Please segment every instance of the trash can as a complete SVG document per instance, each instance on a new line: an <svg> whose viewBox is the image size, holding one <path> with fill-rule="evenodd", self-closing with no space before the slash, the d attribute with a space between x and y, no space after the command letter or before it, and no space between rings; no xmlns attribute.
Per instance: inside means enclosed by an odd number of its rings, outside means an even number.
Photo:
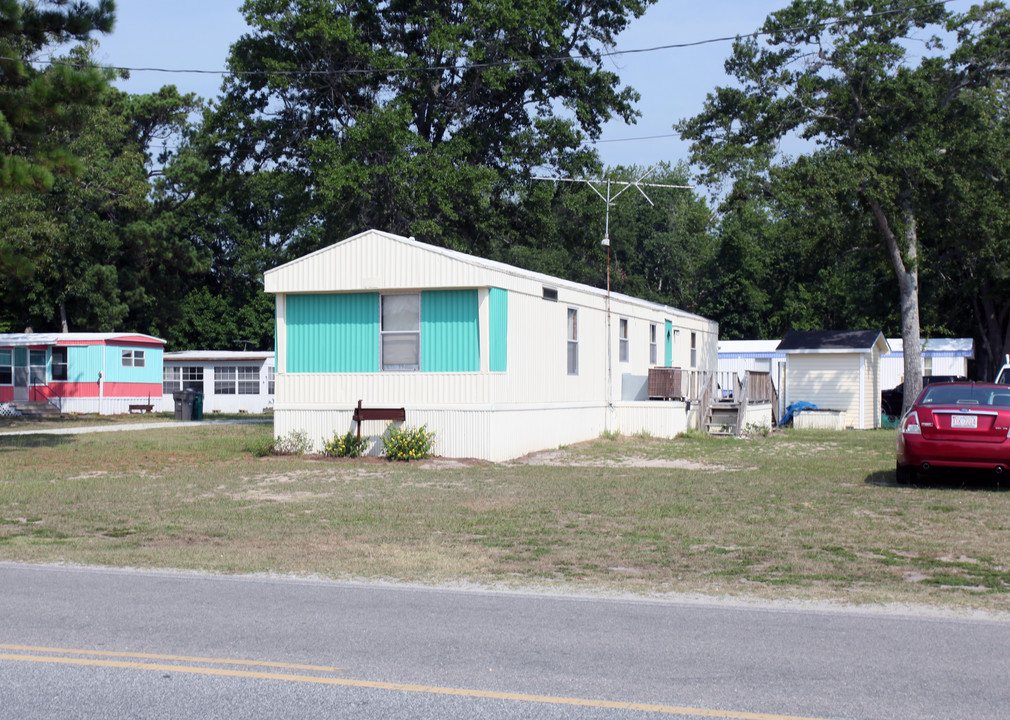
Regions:
<svg viewBox="0 0 1010 720"><path fill-rule="evenodd" d="M192 420L203 420L203 399L204 397L202 392L195 392L193 404L192 415Z"/></svg>
<svg viewBox="0 0 1010 720"><path fill-rule="evenodd" d="M184 389L186 390L174 392L173 395L175 406L175 420L190 421L193 416L193 410L194 400L196 393L190 389Z"/></svg>

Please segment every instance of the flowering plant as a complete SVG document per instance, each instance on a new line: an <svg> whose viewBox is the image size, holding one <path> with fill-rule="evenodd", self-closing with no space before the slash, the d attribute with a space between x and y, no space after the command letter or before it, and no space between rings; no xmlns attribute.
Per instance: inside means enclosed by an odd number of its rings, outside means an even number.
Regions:
<svg viewBox="0 0 1010 720"><path fill-rule="evenodd" d="M359 438L349 431L344 435L341 436L337 431L330 440L323 439L323 454L328 456L341 457L350 457L352 458L361 456L367 448L368 442L367 438Z"/></svg>
<svg viewBox="0 0 1010 720"><path fill-rule="evenodd" d="M430 456L432 449L435 432L427 430L425 424L418 428L407 426L399 427L390 423L382 437L383 447L383 452L389 459L406 461L426 458Z"/></svg>

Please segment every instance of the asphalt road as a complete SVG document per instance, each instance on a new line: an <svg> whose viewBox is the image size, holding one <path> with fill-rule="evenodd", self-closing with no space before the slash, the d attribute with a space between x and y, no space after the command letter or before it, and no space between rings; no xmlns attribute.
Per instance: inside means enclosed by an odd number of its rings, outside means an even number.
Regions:
<svg viewBox="0 0 1010 720"><path fill-rule="evenodd" d="M99 718L243 719L248 718L591 718L726 718L760 720L833 719L1004 718L1010 715L1010 622L933 614L807 609L705 602L505 593L256 577L231 577L0 563L0 719Z"/></svg>

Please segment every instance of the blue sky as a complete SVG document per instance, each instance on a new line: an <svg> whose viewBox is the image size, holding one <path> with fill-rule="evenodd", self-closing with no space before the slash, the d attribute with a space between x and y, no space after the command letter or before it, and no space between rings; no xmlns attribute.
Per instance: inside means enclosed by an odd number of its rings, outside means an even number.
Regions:
<svg viewBox="0 0 1010 720"><path fill-rule="evenodd" d="M641 94L640 109L642 116L634 126L616 120L606 124L598 149L606 165L650 165L663 161L674 163L687 158L688 147L672 131L673 122L700 112L707 93L717 86L729 83L722 67L731 50L731 42L719 42L696 47L623 55L608 59L609 66ZM117 24L112 34L100 37L99 61L114 66L209 70L223 70L230 46L247 28L239 11L241 0L117 0ZM660 0L618 38L617 50L632 50L746 34L758 28L769 13L788 5L788 0L711 0L702 3L677 0ZM151 92L168 83L210 99L217 94L222 78L217 75L206 75L134 71L129 82L119 84L126 91L138 93ZM968 0L956 0L947 6L960 13L972 5Z"/></svg>

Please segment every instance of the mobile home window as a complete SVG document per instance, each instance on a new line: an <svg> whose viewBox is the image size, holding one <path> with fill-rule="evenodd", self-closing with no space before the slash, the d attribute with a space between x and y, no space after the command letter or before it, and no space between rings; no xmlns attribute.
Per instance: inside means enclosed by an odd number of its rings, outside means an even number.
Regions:
<svg viewBox="0 0 1010 720"><path fill-rule="evenodd" d="M380 343L381 365L383 371L420 371L420 294L398 294L396 295L382 295L380 299L381 307Z"/></svg>
<svg viewBox="0 0 1010 720"><path fill-rule="evenodd" d="M204 381L203 383L204 374L202 366L182 366L182 389L191 389L197 392L203 393L204 389Z"/></svg>
<svg viewBox="0 0 1010 720"><path fill-rule="evenodd" d="M693 368L697 367L697 356L696 333L692 332L690 336L690 366Z"/></svg>
<svg viewBox="0 0 1010 720"><path fill-rule="evenodd" d="M12 366L13 352L9 349L0 350L0 385L13 385L13 370Z"/></svg>
<svg viewBox="0 0 1010 720"><path fill-rule="evenodd" d="M625 318L619 318L619 356L620 362L625 363L629 362L629 336L628 327L629 321Z"/></svg>
<svg viewBox="0 0 1010 720"><path fill-rule="evenodd" d="M232 394L236 394L236 368L233 366L229 367L215 366L214 371L214 393L218 395Z"/></svg>
<svg viewBox="0 0 1010 720"><path fill-rule="evenodd" d="M163 394L170 394L182 390L181 379L181 368L165 366L163 369Z"/></svg>
<svg viewBox="0 0 1010 720"><path fill-rule="evenodd" d="M246 395L259 394L259 367L237 367L237 390L239 395Z"/></svg>
<svg viewBox="0 0 1010 720"><path fill-rule="evenodd" d="M657 325L653 323L649 325L649 361L650 365L656 365L657 363L658 352L657 331Z"/></svg>
<svg viewBox="0 0 1010 720"><path fill-rule="evenodd" d="M29 366L31 381L34 383L45 383L46 379L46 350L29 350Z"/></svg>
<svg viewBox="0 0 1010 720"><path fill-rule="evenodd" d="M122 350L121 358L122 358L122 367L145 367L145 350Z"/></svg>
<svg viewBox="0 0 1010 720"><path fill-rule="evenodd" d="M54 347L51 352L52 372L52 379L55 381L66 381L68 378L68 352L66 347Z"/></svg>
<svg viewBox="0 0 1010 720"><path fill-rule="evenodd" d="M567 313L567 371L569 375L578 375L578 332L577 309L573 308L568 308Z"/></svg>
<svg viewBox="0 0 1010 720"><path fill-rule="evenodd" d="M272 366L268 366L267 369L268 395L275 395L274 383L275 385L275 368Z"/></svg>

